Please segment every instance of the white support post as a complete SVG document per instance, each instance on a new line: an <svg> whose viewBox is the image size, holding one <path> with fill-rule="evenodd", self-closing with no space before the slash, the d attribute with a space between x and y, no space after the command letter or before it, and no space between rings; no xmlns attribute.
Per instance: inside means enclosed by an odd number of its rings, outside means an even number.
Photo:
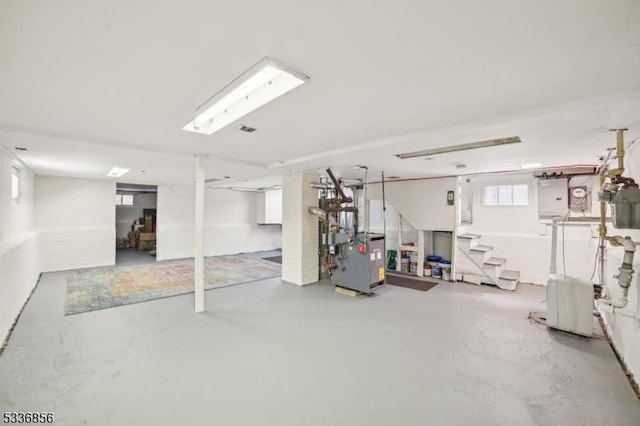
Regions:
<svg viewBox="0 0 640 426"><path fill-rule="evenodd" d="M194 276L195 312L202 312L205 310L204 297L204 209L205 187L205 177L206 157L203 153L196 156L196 171L195 194L195 217L194 228L195 232L194 239L195 244L194 249L194 265L195 271Z"/></svg>
<svg viewBox="0 0 640 426"><path fill-rule="evenodd" d="M424 276L424 262L425 258L424 235L424 230L417 230L418 234L418 238L417 257L418 255L417 264L417 270L416 272L417 276L422 277Z"/></svg>
<svg viewBox="0 0 640 426"><path fill-rule="evenodd" d="M398 213L398 249L396 261L396 271L399 272L401 271L401 260L402 234L402 215Z"/></svg>

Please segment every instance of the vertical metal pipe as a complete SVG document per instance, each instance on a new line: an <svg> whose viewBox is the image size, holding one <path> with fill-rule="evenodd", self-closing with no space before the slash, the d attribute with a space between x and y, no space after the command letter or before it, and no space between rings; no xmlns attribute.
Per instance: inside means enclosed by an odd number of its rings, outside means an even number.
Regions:
<svg viewBox="0 0 640 426"><path fill-rule="evenodd" d="M604 239L607 233L605 220L606 212L606 205L604 200L600 200L600 217L599 234L600 238ZM605 181L606 177L605 175L605 171L603 170L599 178L599 184L601 189Z"/></svg>
<svg viewBox="0 0 640 426"><path fill-rule="evenodd" d="M551 255L550 270L550 274L556 274L557 270L557 243L558 225L558 221L562 218L554 217L552 220L552 240Z"/></svg>
<svg viewBox="0 0 640 426"><path fill-rule="evenodd" d="M363 189L364 208L365 212L364 235L365 244L368 244L368 240L367 238L369 231L369 202L367 198L368 196L368 168L365 168L364 191Z"/></svg>
<svg viewBox="0 0 640 426"><path fill-rule="evenodd" d="M617 129L616 133L617 141L617 154L619 174L621 175L624 171L624 157L625 153L624 146L624 131L627 129Z"/></svg>
<svg viewBox="0 0 640 426"><path fill-rule="evenodd" d="M386 240L386 209L385 188L385 182L384 171L382 171L381 174L382 196L383 221L383 231L385 238L385 242Z"/></svg>

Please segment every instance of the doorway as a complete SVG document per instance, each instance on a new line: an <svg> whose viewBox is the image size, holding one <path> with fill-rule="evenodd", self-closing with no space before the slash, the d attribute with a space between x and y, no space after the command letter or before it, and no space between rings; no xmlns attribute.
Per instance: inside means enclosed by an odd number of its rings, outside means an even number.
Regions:
<svg viewBox="0 0 640 426"><path fill-rule="evenodd" d="M154 263L156 252L157 185L146 185L117 183L115 200L116 206L116 266L127 266Z"/></svg>

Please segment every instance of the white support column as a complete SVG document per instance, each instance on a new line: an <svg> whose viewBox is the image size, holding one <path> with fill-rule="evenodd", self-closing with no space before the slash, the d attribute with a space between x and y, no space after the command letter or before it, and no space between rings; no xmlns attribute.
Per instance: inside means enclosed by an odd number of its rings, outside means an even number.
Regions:
<svg viewBox="0 0 640 426"><path fill-rule="evenodd" d="M424 230L417 230L418 235L417 250L417 270L416 272L417 276L422 277L424 276L424 271L425 249L424 234Z"/></svg>
<svg viewBox="0 0 640 426"><path fill-rule="evenodd" d="M398 228L397 226L398 232L397 240L398 242L398 250L396 258L396 270L397 272L401 272L401 259L402 259L401 255L402 249L401 251L402 243L402 222L403 222L401 214L398 214Z"/></svg>
<svg viewBox="0 0 640 426"><path fill-rule="evenodd" d="M299 285L305 285L318 281L318 264L319 260L318 249L318 218L308 213L309 207L318 207L318 190L310 187L311 182L319 182L319 175L310 173L295 173L283 177L283 207L282 240L282 280Z"/></svg>
<svg viewBox="0 0 640 426"><path fill-rule="evenodd" d="M205 310L204 297L204 215L205 179L206 155L199 153L196 157L196 172L195 195L195 220L194 227L195 231L194 264L195 271L194 276L195 312L202 312Z"/></svg>

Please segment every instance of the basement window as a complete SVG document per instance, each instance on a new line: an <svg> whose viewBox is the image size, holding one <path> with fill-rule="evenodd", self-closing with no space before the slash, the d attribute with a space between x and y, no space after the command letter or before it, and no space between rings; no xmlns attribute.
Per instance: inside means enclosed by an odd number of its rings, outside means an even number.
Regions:
<svg viewBox="0 0 640 426"><path fill-rule="evenodd" d="M11 183L11 197L15 202L19 202L20 192L20 170L18 167L12 166Z"/></svg>
<svg viewBox="0 0 640 426"><path fill-rule="evenodd" d="M527 206L529 202L528 192L529 186L528 184L509 184L507 185L489 185L484 187L483 200L483 206Z"/></svg>
<svg viewBox="0 0 640 426"><path fill-rule="evenodd" d="M116 206L133 206L134 204L134 195L130 194L116 194Z"/></svg>

